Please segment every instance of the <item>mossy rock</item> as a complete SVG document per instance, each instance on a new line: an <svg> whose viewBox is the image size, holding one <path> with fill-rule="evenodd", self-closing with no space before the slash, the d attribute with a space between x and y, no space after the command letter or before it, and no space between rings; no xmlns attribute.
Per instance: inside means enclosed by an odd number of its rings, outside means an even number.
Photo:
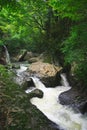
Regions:
<svg viewBox="0 0 87 130"><path fill-rule="evenodd" d="M37 97L42 98L43 96L43 92L40 90L38 89L33 90L32 92L28 93L29 100L30 99L34 97Z"/></svg>

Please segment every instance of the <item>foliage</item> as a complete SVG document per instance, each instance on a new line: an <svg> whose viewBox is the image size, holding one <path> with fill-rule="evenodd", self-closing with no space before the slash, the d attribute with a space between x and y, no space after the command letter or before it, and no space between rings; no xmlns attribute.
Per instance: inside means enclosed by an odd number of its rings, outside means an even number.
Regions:
<svg viewBox="0 0 87 130"><path fill-rule="evenodd" d="M32 105L29 101L31 97L31 95L29 95L25 94L24 90L21 89L23 88L14 83L13 79L12 77L14 76L12 72L7 70L4 66L0 65L0 129L3 130L40 130L44 129L53 130L49 124L50 124L49 120L38 110L37 110L35 106Z"/></svg>
<svg viewBox="0 0 87 130"><path fill-rule="evenodd" d="M16 48L18 44L18 48L20 44L20 47L25 45L25 48L29 48L30 51L31 47L35 52L37 46L37 50L38 48L39 43L43 43L40 45L43 45L44 26L44 22L46 19L45 17L47 13L46 5L44 1L42 0L38 0L37 2L31 1L21 1L17 2L20 4L19 10L15 11L14 10L10 11L9 8L2 8L0 15L0 19L1 21L0 25L1 35L0 35L2 40L4 44L8 44L8 46L10 41L11 46L15 47L13 44L17 44L16 45ZM18 41L17 43L11 43L15 41L13 40ZM20 43L22 42L22 46ZM9 5L9 2L8 3Z"/></svg>
<svg viewBox="0 0 87 130"><path fill-rule="evenodd" d="M11 54L15 53L15 50L19 52L19 49L24 48L30 51L38 52L40 53L44 51L46 51L52 55L53 56L54 56L60 52L59 57L62 51L63 54L64 52L65 58L65 63L70 62L68 63L72 63L75 62L77 66L75 69L78 76L83 80L86 75L86 71L83 69L86 65L86 58L87 44L86 46L87 38L86 39L87 32L87 25L86 27L87 21L86 23L87 15L87 4L86 0L66 0L68 1L62 0L11 0L4 0L6 1L1 0L0 3L1 12L0 13L0 44L6 44L8 47ZM85 76L80 76L83 75Z"/></svg>
<svg viewBox="0 0 87 130"><path fill-rule="evenodd" d="M86 45L87 41L87 20L86 22L87 16L87 2L84 0L77 1L73 0L66 0L68 1L62 0L50 0L49 3L53 8L55 11L56 9L56 15L62 18L62 19L66 18L71 19L72 23L71 28L69 32L70 33L67 38L66 36L64 41L64 38L63 41L61 44L62 49L60 50L64 53L65 57L65 64L69 63L71 64L75 63L76 64L74 70L77 76L81 81L82 79L83 84L87 84L86 78L87 76L87 71L86 67L87 61L87 43Z"/></svg>
<svg viewBox="0 0 87 130"><path fill-rule="evenodd" d="M78 77L80 77L84 82L84 79L86 84L86 78L85 78L87 75L86 67L87 63L87 43L86 45L87 41L87 37L86 39L87 33L87 23L81 23L83 24L79 24L79 25L72 28L71 33L69 37L65 42L64 40L62 51L64 52L65 56L65 61L69 63L71 63L75 62L77 65L76 70L77 75L78 73Z"/></svg>
<svg viewBox="0 0 87 130"><path fill-rule="evenodd" d="M14 83L13 82L12 80L14 80L10 77L12 77L12 73L10 72L1 65L0 66L0 113L2 118L0 118L1 119L0 123L1 121L0 126L5 129L9 128L7 129L10 129L11 126L15 126L17 127L19 123L25 124L24 120L28 119L26 115L24 110L25 104L23 104L24 100L26 100L26 96L25 95L19 87L19 86ZM19 119L23 117L24 117L23 119ZM18 113L19 117L17 115Z"/></svg>
<svg viewBox="0 0 87 130"><path fill-rule="evenodd" d="M29 112L27 112L27 110L30 106L28 97L24 93L20 87L11 80L14 80L10 77L12 77L12 74L6 69L1 65L0 66L0 115L1 113L0 117L1 123L0 122L1 129L7 129L5 130L10 129L8 130L13 129L23 129L27 130L29 125L30 118L29 116Z"/></svg>
<svg viewBox="0 0 87 130"><path fill-rule="evenodd" d="M44 51L47 51L49 56L51 53L51 57L47 56L45 60L47 61L51 61L53 56L61 59L61 53L63 53L64 54L65 64L69 63L70 65L75 64L74 72L83 84L83 85L87 85L87 78L86 80L87 74L87 4L86 0L0 0L0 46L6 44L8 47L10 54L15 54L15 52L19 52L20 49L26 49L30 51L38 52L40 53ZM9 130L23 130L21 129L27 130L32 129L33 125L35 126L33 122L33 117L34 119L37 114L39 119L36 118L36 121L40 120L42 116L42 115L39 116L38 112L33 108L32 108L30 103L29 102L29 98L18 85L14 83L12 77L13 77L13 73L1 65L0 66L0 124L1 128L0 129ZM34 128L37 129L41 128L41 126L37 126ZM42 121L39 122L42 124ZM33 112L34 114L31 113Z"/></svg>
<svg viewBox="0 0 87 130"><path fill-rule="evenodd" d="M57 10L58 12L57 16L58 15L62 17L62 18L67 17L73 20L77 20L76 21L84 18L87 14L87 2L84 0L66 0L68 1L62 0L49 0L49 4L55 9L53 10Z"/></svg>
<svg viewBox="0 0 87 130"><path fill-rule="evenodd" d="M32 1L34 0L28 1L24 0L26 1L19 1L20 6L18 11L17 12L13 11L9 11L9 6L7 10L7 8L3 8L1 11L0 19L1 19L0 29L1 31L1 39L3 43L8 45L10 54L14 53L14 50L19 48L19 49L23 47L28 49L29 50L33 51L38 52L48 51L53 53L57 51L60 46L61 45L59 45L62 39L66 35L67 30L67 26L65 24L65 20L61 20L61 19L55 16L55 12L48 4L48 2L42 0ZM66 31L64 31L65 29Z"/></svg>

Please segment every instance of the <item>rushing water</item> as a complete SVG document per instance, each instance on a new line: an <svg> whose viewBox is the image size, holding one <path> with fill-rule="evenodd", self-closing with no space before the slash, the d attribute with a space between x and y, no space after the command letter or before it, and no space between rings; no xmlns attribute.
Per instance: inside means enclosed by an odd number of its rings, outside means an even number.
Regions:
<svg viewBox="0 0 87 130"><path fill-rule="evenodd" d="M6 56L6 62L7 64L11 64L10 57L9 53L8 52L7 47L4 45Z"/></svg>
<svg viewBox="0 0 87 130"><path fill-rule="evenodd" d="M15 70L16 72L16 77L14 77L14 80L17 84L22 85L22 84L24 81L25 80L24 73L27 69L27 67L28 69L27 64L20 64L20 68Z"/></svg>
<svg viewBox="0 0 87 130"><path fill-rule="evenodd" d="M73 109L72 109L67 106L61 105L59 101L58 97L61 93L70 89L71 88L68 83L64 74L61 75L62 79L63 86L59 86L54 88L46 88L44 84L37 78L32 78L33 81L37 89L41 90L44 93L43 98L39 98L35 97L30 100L32 104L36 106L42 113L47 116L47 118L56 123L60 128L60 130L87 130L87 116L85 115L83 115L79 113L74 112Z"/></svg>
<svg viewBox="0 0 87 130"><path fill-rule="evenodd" d="M70 89L72 87L70 87L68 82L67 81L66 76L65 74L61 74L62 82L61 80L62 86L58 86L54 88L46 88L44 84L37 78L36 77L32 77L32 79L35 85L35 88L33 88L31 87L30 89L26 90L26 93L29 93L34 90L37 89L41 90L43 93L43 98L41 98L35 97L30 100L30 102L38 108L43 114L47 116L47 118L54 122L55 123L61 128L58 129L63 130L87 130L87 115L82 115L81 113L77 113L71 108L67 106L63 105L61 105L58 98L61 93ZM22 66L21 64L20 69L17 70L17 74L19 77L22 76L22 72L26 71L27 67L23 65Z"/></svg>
<svg viewBox="0 0 87 130"><path fill-rule="evenodd" d="M47 118L56 123L60 128L60 130L87 130L87 115L82 115L81 113L77 113L71 108L67 106L61 105L58 98L61 93L66 91L70 89L72 87L70 87L68 82L67 81L65 74L61 74L62 82L61 81L62 85L63 86L58 86L54 88L46 88L44 84L37 78L36 77L32 77L32 79L37 89L41 90L44 94L43 93L43 98L39 98L35 97L30 100L32 104L36 106L42 113L47 116ZM17 74L18 78L16 79L21 79L17 82L20 82L22 77L22 74L25 70L26 72L27 67L23 65L20 65L20 69L17 70ZM6 60L7 64L8 64L12 63L10 61L10 57L7 49L6 46L4 46L6 54ZM26 90L26 93L29 93L35 89L36 88L31 88L28 90Z"/></svg>
<svg viewBox="0 0 87 130"><path fill-rule="evenodd" d="M17 74L17 76L21 76L22 73L27 70L27 66L24 66L24 64L20 64L20 68L16 70Z"/></svg>

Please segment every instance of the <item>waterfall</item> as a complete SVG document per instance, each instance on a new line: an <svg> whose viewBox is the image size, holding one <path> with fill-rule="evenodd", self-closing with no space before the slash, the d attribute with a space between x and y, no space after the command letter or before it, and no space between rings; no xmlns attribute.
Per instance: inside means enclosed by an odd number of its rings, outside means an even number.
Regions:
<svg viewBox="0 0 87 130"><path fill-rule="evenodd" d="M66 87L70 87L70 86L67 80L65 73L64 73L62 74L61 75L61 79L62 77L61 84Z"/></svg>
<svg viewBox="0 0 87 130"><path fill-rule="evenodd" d="M33 77L32 79L34 83L36 88L40 90L44 93L43 96L43 98L34 97L30 99L30 102L34 105L49 119L58 125L60 130L87 130L87 116L85 115L80 114L82 113L77 113L71 108L67 106L63 105L61 105L58 98L61 93L70 89L71 88L68 83L65 75L63 74L61 75L62 81L64 86L58 86L54 88L46 88L44 84L37 78L35 76L35 78Z"/></svg>
<svg viewBox="0 0 87 130"><path fill-rule="evenodd" d="M6 57L6 62L7 64L11 64L10 57L7 47L4 45Z"/></svg>

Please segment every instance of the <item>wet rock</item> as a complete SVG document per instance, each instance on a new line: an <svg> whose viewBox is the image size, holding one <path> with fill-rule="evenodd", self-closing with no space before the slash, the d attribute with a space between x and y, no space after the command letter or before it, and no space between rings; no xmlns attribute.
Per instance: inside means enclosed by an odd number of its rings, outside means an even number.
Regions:
<svg viewBox="0 0 87 130"><path fill-rule="evenodd" d="M41 90L35 89L30 92L28 98L29 96L29 99L33 97L37 97L42 98L43 96L43 92Z"/></svg>
<svg viewBox="0 0 87 130"><path fill-rule="evenodd" d="M31 87L35 87L33 82L31 78L29 78L27 82L26 80L22 85L22 88L25 90Z"/></svg>
<svg viewBox="0 0 87 130"><path fill-rule="evenodd" d="M19 69L20 67L20 65L18 64L12 64L12 68L15 69Z"/></svg>
<svg viewBox="0 0 87 130"><path fill-rule="evenodd" d="M77 107L83 115L85 113L87 112L87 100L85 101L84 101L78 104Z"/></svg>
<svg viewBox="0 0 87 130"><path fill-rule="evenodd" d="M67 64L66 66L63 66L62 73L64 73L69 74L71 70L71 64Z"/></svg>
<svg viewBox="0 0 87 130"><path fill-rule="evenodd" d="M79 90L76 88L71 88L71 89L67 91L60 94L59 99L61 104L64 105L68 105L74 108L74 110L82 113L83 115L86 111L87 113L87 96L83 96L83 94L77 91Z"/></svg>
<svg viewBox="0 0 87 130"><path fill-rule="evenodd" d="M15 77L14 78L14 82L15 82L21 86L24 88L22 89L26 89L28 86L28 84L31 79L30 78L31 76L29 72L26 71L22 72L21 71L21 75L19 72L19 74L16 72L13 73L17 73Z"/></svg>
<svg viewBox="0 0 87 130"><path fill-rule="evenodd" d="M59 97L60 103L63 105L69 105L74 103L75 99L75 98L77 95L76 91L73 89L71 89L67 91L60 94Z"/></svg>
<svg viewBox="0 0 87 130"><path fill-rule="evenodd" d="M59 73L62 68L60 67L54 66L53 64L45 63L41 61L38 62L32 63L28 69L28 70L31 74L32 75L39 77L42 82L48 87L50 87L55 86L59 84L58 82L58 78L60 78L58 75L58 71Z"/></svg>

